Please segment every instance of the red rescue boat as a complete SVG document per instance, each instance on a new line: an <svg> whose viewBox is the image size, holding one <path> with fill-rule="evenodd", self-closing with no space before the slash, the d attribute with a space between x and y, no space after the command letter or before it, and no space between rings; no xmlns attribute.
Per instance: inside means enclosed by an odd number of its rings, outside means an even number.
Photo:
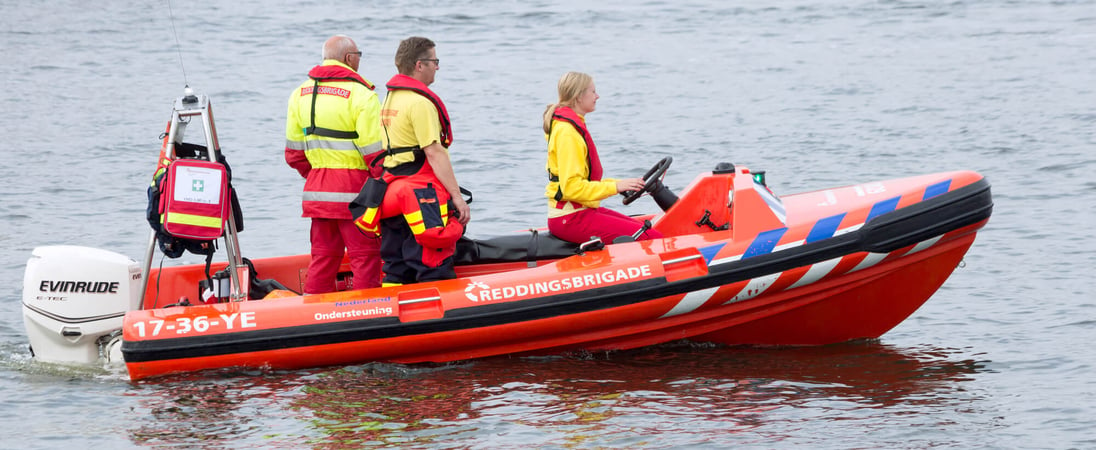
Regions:
<svg viewBox="0 0 1096 450"><path fill-rule="evenodd" d="M820 345L881 336L919 308L951 274L993 212L989 182L976 172L958 171L867 183L778 197L766 185L763 173L725 163L700 175L677 196L659 182L672 160L667 157L646 174L647 188L664 212L644 218L666 238L639 242L569 244L535 230L488 239L465 239L458 245L457 279L411 285L300 296L309 255L254 259L249 264L215 263L209 270L231 269L231 283L261 277L283 288L262 299L179 306L180 297L193 298L208 274L205 264L152 269L127 291L145 290L141 303L125 309L120 331L98 338L101 357L123 359L132 379L225 367L292 369L381 361L407 363L452 361L508 354L548 354L571 350L609 350L628 349L683 339L727 344ZM46 311L26 290L36 290L29 263L23 310ZM50 319L62 322L75 319L53 312ZM48 258L49 248L39 248L37 258Z"/></svg>

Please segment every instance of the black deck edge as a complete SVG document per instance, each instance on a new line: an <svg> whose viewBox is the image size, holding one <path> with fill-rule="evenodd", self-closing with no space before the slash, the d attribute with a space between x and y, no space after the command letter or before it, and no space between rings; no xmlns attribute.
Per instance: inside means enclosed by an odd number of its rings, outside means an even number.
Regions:
<svg viewBox="0 0 1096 450"><path fill-rule="evenodd" d="M878 217L868 222L859 232L864 235L864 250L879 253L888 252L988 219L992 213L993 205L990 184L983 178L969 185Z"/></svg>

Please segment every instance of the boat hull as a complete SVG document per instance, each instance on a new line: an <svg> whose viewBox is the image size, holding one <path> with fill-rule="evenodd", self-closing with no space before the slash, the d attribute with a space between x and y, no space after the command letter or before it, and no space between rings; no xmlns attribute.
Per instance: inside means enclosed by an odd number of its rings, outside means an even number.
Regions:
<svg viewBox="0 0 1096 450"><path fill-rule="evenodd" d="M204 267L166 268L149 276L150 303L142 310L126 314L122 348L131 379L214 368L239 367L294 369L379 361L407 363L455 361L499 355L548 354L571 350L623 350L684 339L735 345L820 345L881 336L915 312L941 286L958 265L993 210L988 183L974 172L957 172L785 197L787 215L757 198L750 208L750 187L737 186L749 172L740 171L735 178L704 177L693 185L733 190L732 209L710 216L733 223L730 229L700 231L659 240L617 244L563 258L458 266L458 279L407 286L194 306L164 306L165 302L189 291L204 275ZM302 285L307 256L255 260L256 272L292 286ZM766 213L781 227L752 230L737 218ZM668 222L687 207L689 220L695 221L695 206L685 205L656 219ZM729 198L728 192L704 192L705 199ZM687 229L688 223L663 223L666 229ZM872 198L870 188L883 193Z"/></svg>
<svg viewBox="0 0 1096 450"><path fill-rule="evenodd" d="M732 344L799 345L821 345L860 339L878 338L906 319L924 304L950 276L974 241L974 235L968 235L945 244L933 252L919 256L916 262L899 261L865 271L855 280L839 278L820 284L810 293L787 292L788 301L784 304L781 298L772 298L771 303L783 303L782 308L759 311L756 316L740 320L738 324L695 336L698 340Z"/></svg>

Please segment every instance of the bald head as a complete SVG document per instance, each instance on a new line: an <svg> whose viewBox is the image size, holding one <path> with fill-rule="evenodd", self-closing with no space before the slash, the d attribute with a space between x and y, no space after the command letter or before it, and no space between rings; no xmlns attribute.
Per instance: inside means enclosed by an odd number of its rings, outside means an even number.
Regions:
<svg viewBox="0 0 1096 450"><path fill-rule="evenodd" d="M342 62L357 71L361 55L355 42L350 37L343 35L335 35L328 39L323 46L322 55L324 60L336 60Z"/></svg>

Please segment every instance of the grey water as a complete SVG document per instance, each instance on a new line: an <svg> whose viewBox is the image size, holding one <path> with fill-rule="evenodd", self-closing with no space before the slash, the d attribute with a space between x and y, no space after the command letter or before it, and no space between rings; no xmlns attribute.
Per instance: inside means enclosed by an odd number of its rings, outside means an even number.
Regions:
<svg viewBox="0 0 1096 450"><path fill-rule="evenodd" d="M248 447L569 448L1096 448L1096 349L1096 299L1092 273L1096 266L1096 1L777 0L747 4L706 0L316 2L0 1L0 282L10 288L0 296L0 448ZM68 244L106 248L140 260L147 241L144 197L172 104L186 85L209 97L246 217L240 244L246 257L307 253L307 220L299 217L302 179L282 161L287 96L318 60L321 42L335 32L352 36L364 52L361 73L380 86L396 72L392 62L399 39L418 34L435 39L441 68L433 88L445 99L454 123L453 158L460 183L475 192L470 236L484 237L543 224L544 144L539 115L555 97L555 82L565 70L594 74L601 100L588 119L609 177L637 176L664 155L675 156L666 184L680 188L722 160L764 171L777 194L950 170L978 170L992 183L996 210L958 270L920 310L877 341L814 348L756 349L673 344L627 352L493 359L444 365L373 364L286 372L222 372L131 383L117 368L74 369L32 361L20 316L22 273L34 246ZM647 198L631 205L607 204L629 214L656 212Z"/></svg>

